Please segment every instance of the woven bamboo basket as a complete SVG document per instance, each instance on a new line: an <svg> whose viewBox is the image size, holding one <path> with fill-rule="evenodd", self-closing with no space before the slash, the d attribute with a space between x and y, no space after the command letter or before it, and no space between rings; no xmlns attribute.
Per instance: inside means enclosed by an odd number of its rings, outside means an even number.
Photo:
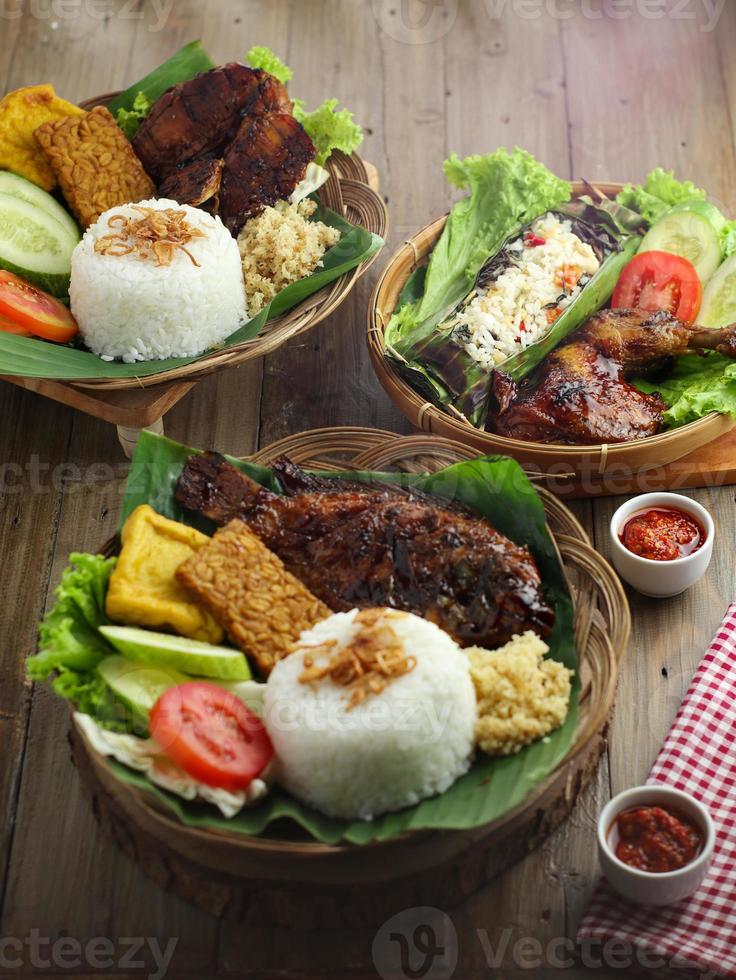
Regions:
<svg viewBox="0 0 736 980"><path fill-rule="evenodd" d="M278 923L294 928L339 927L359 917L363 925L379 924L392 910L442 901L443 908L460 901L540 844L564 819L594 772L603 750L613 707L617 675L631 629L628 605L618 578L592 547L584 531L570 511L549 492L540 490L551 529L574 596L574 623L582 686L579 724L568 756L517 808L491 824L467 831L411 832L391 840L359 847L351 845L327 846L301 834L290 824L267 836L253 837L191 829L175 820L151 795L118 781L104 760L90 750L72 725L71 739L75 761L99 822L150 877L164 887L218 916ZM277 442L251 458L266 466L284 452L303 466L337 470L348 468L431 472L476 454L468 448L434 436L399 437L389 432L356 428L314 430Z"/></svg>
<svg viewBox="0 0 736 980"><path fill-rule="evenodd" d="M257 337L227 349L214 351L189 364L146 377L86 379L72 382L75 387L102 390L116 390L150 386L178 380L198 380L218 369L242 364L252 359L270 354L292 338L312 328L326 318L344 301L359 279L377 258L377 254L317 292L289 311L267 322ZM326 165L331 177L318 193L322 203L354 224L358 224L385 239L388 226L388 213L385 203L377 191L377 172L373 166L364 162L356 153L348 157L336 150ZM98 105L105 105L119 93L111 92L80 103L82 108L90 109Z"/></svg>
<svg viewBox="0 0 736 980"><path fill-rule="evenodd" d="M412 272L420 265L425 263L441 234L447 218L446 214L429 224L408 240L396 251L376 284L370 300L367 318L367 342L374 369L384 389L395 405L418 429L456 440L485 453L502 453L511 456L540 473L553 473L556 477L595 476L631 474L675 461L706 445L732 429L735 424L729 416L713 413L693 423L643 439L614 444L587 446L573 446L516 440L478 429L459 415L455 416L428 402L399 375L384 354L383 333L396 307L401 291ZM617 183L597 183L595 188L611 198L624 186ZM586 188L581 181L573 184L574 197L586 193Z"/></svg>

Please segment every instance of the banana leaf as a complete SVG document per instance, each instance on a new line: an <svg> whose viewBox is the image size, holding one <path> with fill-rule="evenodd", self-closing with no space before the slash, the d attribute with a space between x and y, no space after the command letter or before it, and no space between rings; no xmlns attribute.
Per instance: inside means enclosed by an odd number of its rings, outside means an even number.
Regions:
<svg viewBox="0 0 736 980"><path fill-rule="evenodd" d="M507 248L524 233L522 226L516 226L495 254L489 257L478 272L473 288L441 323L409 344L410 337L396 347L387 345L387 355L394 361L397 370L423 397L481 429L485 424L489 402L491 369L479 364L466 350L455 316L472 298L479 288L486 287L512 261ZM526 375L565 337L608 301L623 267L635 253L641 241L638 230L643 221L639 215L611 201L596 204L588 197L555 207L552 212L571 221L576 234L593 247L601 261L600 267L542 339L504 361L500 367L518 381ZM413 302L423 280L415 273L406 285L399 302Z"/></svg>
<svg viewBox="0 0 736 980"><path fill-rule="evenodd" d="M0 373L6 375L71 380L94 378L124 378L147 377L200 360L206 353L196 357L141 361L130 364L104 361L91 352L77 347L56 345L43 340L0 332ZM359 226L350 224L345 218L320 205L312 217L342 231L340 241L325 253L322 266L309 276L282 289L260 313L228 337L220 348L228 348L256 337L268 320L284 313L375 254L384 244L380 237Z"/></svg>
<svg viewBox="0 0 736 980"><path fill-rule="evenodd" d="M142 79L111 100L107 108L115 116L120 109L130 110L138 93L143 92L153 104L166 90L172 86L188 80L200 73L212 69L215 65L203 48L201 41L196 40L183 47L174 55Z"/></svg>
<svg viewBox="0 0 736 980"><path fill-rule="evenodd" d="M284 836L284 821L289 821L291 837L307 835L326 843L346 841L356 844L388 839L410 829L463 829L487 824L519 804L562 760L570 748L578 718L579 682L575 674L569 714L561 729L512 757L492 759L480 753L469 772L444 794L404 810L369 821L348 821L329 818L303 805L277 787L268 799L228 820L213 808L187 802L150 784L144 776L116 763L109 763L119 780L152 793L186 825L248 835L277 833L276 821L281 821L280 836ZM460 502L482 515L515 542L528 545L539 565L547 598L556 610L556 623L548 643L551 656L577 671L578 660L574 642L572 601L556 550L547 529L543 505L532 485L517 463L505 457L488 457L454 465L431 475L407 475L363 472L344 474L353 480L390 482L416 487L439 498ZM148 503L163 515L212 531L212 525L181 510L174 497L174 488L191 449L144 431L136 448L124 497L122 520L140 503ZM242 471L275 491L279 489L269 469L231 458Z"/></svg>

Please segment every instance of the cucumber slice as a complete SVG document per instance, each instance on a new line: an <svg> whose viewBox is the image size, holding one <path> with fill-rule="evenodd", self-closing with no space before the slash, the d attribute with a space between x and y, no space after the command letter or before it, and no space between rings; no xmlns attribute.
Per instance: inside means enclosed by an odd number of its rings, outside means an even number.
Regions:
<svg viewBox="0 0 736 980"><path fill-rule="evenodd" d="M12 272L55 296L62 297L68 294L71 266L71 255L77 243L75 239L62 224L44 210L9 194L0 192L0 267Z"/></svg>
<svg viewBox="0 0 736 980"><path fill-rule="evenodd" d="M175 670L156 667L139 665L122 656L111 655L104 658L97 666L98 673L120 701L128 707L137 719L148 725L150 711L160 696L169 688L187 682L189 678Z"/></svg>
<svg viewBox="0 0 736 980"><path fill-rule="evenodd" d="M736 254L726 259L710 280L703 293L700 310L697 320L700 325L710 328L717 328L729 325L736 322Z"/></svg>
<svg viewBox="0 0 736 980"><path fill-rule="evenodd" d="M239 681L251 679L252 675L244 654L233 648L217 646L188 638L131 627L117 626L101 626L100 631L117 650L130 660L164 668L172 668L193 676Z"/></svg>
<svg viewBox="0 0 736 980"><path fill-rule="evenodd" d="M17 198L37 207L44 211L51 217L56 219L68 232L75 242L79 241L81 237L80 229L72 217L53 196L24 178L9 171L0 171L0 193L4 193Z"/></svg>
<svg viewBox="0 0 736 980"><path fill-rule="evenodd" d="M252 680L235 682L231 681L225 681L220 680L214 682L224 689L229 691L234 694L255 714L262 719L264 712L264 701L266 688L267 684Z"/></svg>
<svg viewBox="0 0 736 980"><path fill-rule="evenodd" d="M688 209L672 209L656 222L645 236L640 247L639 252L655 250L673 253L690 261L695 268L701 283L705 284L711 277L719 266L721 257L721 247L719 237L712 223L696 210Z"/></svg>

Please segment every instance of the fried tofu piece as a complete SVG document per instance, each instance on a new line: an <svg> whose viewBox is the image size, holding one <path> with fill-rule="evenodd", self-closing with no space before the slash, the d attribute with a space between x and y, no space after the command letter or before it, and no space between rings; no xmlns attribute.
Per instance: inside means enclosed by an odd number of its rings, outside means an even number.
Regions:
<svg viewBox="0 0 736 980"><path fill-rule="evenodd" d="M0 169L9 170L26 178L46 191L51 191L57 184L56 175L44 156L34 137L35 130L41 125L69 118L78 118L85 114L84 110L58 97L50 83L18 89L9 93L0 100Z"/></svg>
<svg viewBox="0 0 736 980"><path fill-rule="evenodd" d="M127 203L135 203L154 196L155 188L130 144L107 109L99 105L81 117L67 118L45 124L36 129L35 136L47 162L56 175L67 202L82 226L87 229L107 209Z"/></svg>
<svg viewBox="0 0 736 980"><path fill-rule="evenodd" d="M116 622L170 631L187 637L218 645L224 637L223 630L207 610L195 602L175 578L175 571L181 564L210 542L210 538L195 529L158 515L149 505L141 505L135 509L126 521L121 532L122 548L115 568L111 576L106 601L106 614Z"/></svg>
<svg viewBox="0 0 736 980"><path fill-rule="evenodd" d="M177 580L210 610L225 628L232 642L254 659L263 675L268 675L277 660L291 653L300 634L331 614L331 610L312 594L283 564L242 521L236 519L215 533L211 541L181 566L176 573Z"/></svg>

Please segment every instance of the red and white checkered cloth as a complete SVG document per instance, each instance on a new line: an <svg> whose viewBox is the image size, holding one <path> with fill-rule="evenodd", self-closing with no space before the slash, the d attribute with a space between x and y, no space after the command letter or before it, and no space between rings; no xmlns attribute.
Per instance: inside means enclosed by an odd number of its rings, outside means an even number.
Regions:
<svg viewBox="0 0 736 980"><path fill-rule="evenodd" d="M648 908L629 903L615 894L604 880L599 885L580 925L577 942L619 940L677 966L710 971L717 976L736 978L736 602L729 609L709 649L694 676L673 725L648 778L648 783L663 783L690 793L708 807L716 828L716 841L712 864L704 883L692 897L668 908Z"/></svg>

